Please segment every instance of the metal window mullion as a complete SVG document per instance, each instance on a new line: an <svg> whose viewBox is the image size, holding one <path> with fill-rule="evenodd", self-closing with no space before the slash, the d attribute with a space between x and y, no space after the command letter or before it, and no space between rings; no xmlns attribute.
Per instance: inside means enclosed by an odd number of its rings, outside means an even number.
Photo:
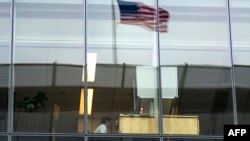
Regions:
<svg viewBox="0 0 250 141"><path fill-rule="evenodd" d="M87 7L88 1L86 0L84 0L84 112L85 110L84 115L84 140L87 141L88 139L87 135L88 133L88 110L87 112L88 107L86 106L88 106L87 101L88 92L87 90L88 88L87 75L88 77L87 72L88 74L87 69Z"/></svg>
<svg viewBox="0 0 250 141"><path fill-rule="evenodd" d="M8 141L11 141L11 136L13 132L13 128L14 108L14 56L15 40L14 36L15 28L15 0L11 0L10 14L10 35L9 52L9 60L10 66L9 64L8 81L8 114L7 125Z"/></svg>
<svg viewBox="0 0 250 141"><path fill-rule="evenodd" d="M232 24L231 17L231 11L230 6L231 8L230 1L231 0L226 0L227 6L227 13L228 11L227 15L228 29L229 33L228 31L230 52L231 64L231 78L232 90L232 94L233 110L233 118L234 124L238 124L237 107L236 93L235 76L233 55L233 48L232 33L232 29L231 22Z"/></svg>
<svg viewBox="0 0 250 141"><path fill-rule="evenodd" d="M162 114L162 98L161 81L161 72L160 63L161 65L160 58L160 43L159 26L159 0L156 0L157 16L157 34L156 38L157 46L157 55L158 55L157 59L158 63L157 62L158 69L157 74L158 82L157 80L158 85L157 83L158 91L158 125L159 133L162 137L163 133L163 129Z"/></svg>

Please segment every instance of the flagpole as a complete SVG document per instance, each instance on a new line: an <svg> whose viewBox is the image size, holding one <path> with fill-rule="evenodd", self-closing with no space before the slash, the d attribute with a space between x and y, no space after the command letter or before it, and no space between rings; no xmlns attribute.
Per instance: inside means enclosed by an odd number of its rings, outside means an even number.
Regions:
<svg viewBox="0 0 250 141"><path fill-rule="evenodd" d="M115 9L114 0L110 0L112 1L112 29L113 27L112 32L112 52L113 56L112 54L113 58L113 63L116 64L117 64L117 41L116 28L115 13Z"/></svg>

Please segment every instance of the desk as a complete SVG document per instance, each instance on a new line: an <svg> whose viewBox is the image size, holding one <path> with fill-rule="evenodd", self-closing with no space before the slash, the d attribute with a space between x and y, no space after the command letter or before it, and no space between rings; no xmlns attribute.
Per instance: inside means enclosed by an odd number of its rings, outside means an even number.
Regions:
<svg viewBox="0 0 250 141"><path fill-rule="evenodd" d="M154 116L130 115L122 115L121 113L119 121L119 129L120 133L126 133L143 134L154 134L158 133L157 129L157 125L156 118Z"/></svg>
<svg viewBox="0 0 250 141"><path fill-rule="evenodd" d="M163 118L163 133L166 134L177 134L194 135L199 135L199 121L198 116L180 115L164 115Z"/></svg>

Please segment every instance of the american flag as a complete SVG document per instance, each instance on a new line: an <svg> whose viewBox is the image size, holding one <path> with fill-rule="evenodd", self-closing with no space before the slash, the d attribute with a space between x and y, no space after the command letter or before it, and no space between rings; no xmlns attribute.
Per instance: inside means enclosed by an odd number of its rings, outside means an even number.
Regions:
<svg viewBox="0 0 250 141"><path fill-rule="evenodd" d="M121 23L126 24L133 25L137 25L150 30L153 31L157 31L157 11L155 8L151 7L139 2L131 2L119 0L117 0L119 6L120 12L120 17ZM164 8L159 8L158 13L159 17L158 22L159 28L159 32L167 32L167 24L169 17L169 12L163 9Z"/></svg>

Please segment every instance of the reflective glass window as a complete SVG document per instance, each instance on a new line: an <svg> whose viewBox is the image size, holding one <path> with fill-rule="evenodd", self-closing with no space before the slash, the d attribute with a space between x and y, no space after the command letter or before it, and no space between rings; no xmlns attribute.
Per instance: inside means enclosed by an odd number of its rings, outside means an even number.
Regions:
<svg viewBox="0 0 250 141"><path fill-rule="evenodd" d="M250 5L250 1L240 0L230 0L231 8L230 6L231 13L231 17L232 25L231 23L232 31L232 37L233 55L233 59L235 71L236 95L237 104L238 120L239 124L249 124L250 122L250 84L250 75L249 77L250 71L250 61L249 63L250 55L250 35L249 37L248 33L250 30L250 19L249 15Z"/></svg>
<svg viewBox="0 0 250 141"><path fill-rule="evenodd" d="M179 138L177 139L164 139L164 141L222 141L224 140L218 139L189 139Z"/></svg>
<svg viewBox="0 0 250 141"><path fill-rule="evenodd" d="M89 141L159 141L159 139L155 138L123 138L125 137L117 138L113 138L109 137L105 138L96 137L92 137L87 140Z"/></svg>
<svg viewBox="0 0 250 141"><path fill-rule="evenodd" d="M52 136L38 136L40 137L36 136L17 136L13 137L12 141L52 141L50 140L57 141L84 141L84 138L82 137L68 137Z"/></svg>
<svg viewBox="0 0 250 141"><path fill-rule="evenodd" d="M223 125L233 123L232 100L231 64L230 49L228 37L227 8L227 3L223 0L192 0L187 2L183 0L169 0L171 1L159 0L159 6L169 11L170 17L168 24L168 30L164 33L160 33L160 59L161 81L163 124L163 134L170 134L195 135L223 135Z"/></svg>
<svg viewBox="0 0 250 141"><path fill-rule="evenodd" d="M0 136L0 141L7 141L7 137L5 136Z"/></svg>
<svg viewBox="0 0 250 141"><path fill-rule="evenodd" d="M88 95L94 99L88 99L89 113L89 133L100 133L98 126L100 125L104 127L104 133L139 134L154 134L158 133L157 119L158 115L157 84L157 62L158 58L157 51L157 44L156 35L154 24L146 24L146 22L156 23L156 0L146 0L141 3L137 1L115 0L92 0L88 2L88 9L87 13L88 17L87 48L88 51L87 64L91 66L96 66L95 69L88 68L88 88L90 92ZM107 130L102 121L106 116L112 119ZM147 20L147 14L142 13L149 13Z"/></svg>
<svg viewBox="0 0 250 141"><path fill-rule="evenodd" d="M29 132L47 132L51 133L64 132L83 132L83 113L80 113L80 102L81 90L83 86L82 78L84 62L84 22L83 18L84 12L84 6L83 1L73 0L74 1L62 0L45 0L40 1L34 0L27 1L17 0L15 2L16 7L15 32L15 88L14 131Z"/></svg>
<svg viewBox="0 0 250 141"><path fill-rule="evenodd" d="M7 122L8 116L7 118L8 100L9 77L10 63L10 45L11 39L10 41L11 33L10 27L11 23L10 15L11 7L11 1L9 0L0 0L0 22L1 20L0 29L0 132L2 132L6 131L7 127Z"/></svg>

